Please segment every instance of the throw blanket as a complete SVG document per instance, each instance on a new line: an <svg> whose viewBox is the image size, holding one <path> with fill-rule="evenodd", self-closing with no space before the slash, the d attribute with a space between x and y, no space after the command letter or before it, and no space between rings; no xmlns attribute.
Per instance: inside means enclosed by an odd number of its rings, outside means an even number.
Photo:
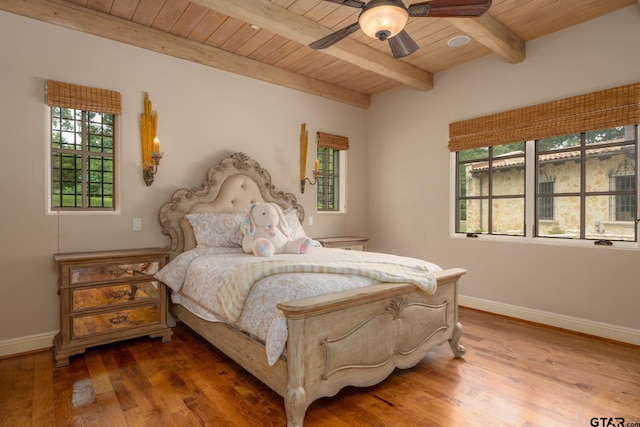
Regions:
<svg viewBox="0 0 640 427"><path fill-rule="evenodd" d="M383 282L394 283L410 283L416 285L429 294L436 293L436 278L426 267L376 262L346 261L339 261L324 264L320 263L268 260L268 261L246 264L235 268L223 279L220 287L217 292L217 296L228 319L233 322L237 321L241 314L246 299L254 283L259 280L270 275L288 273L330 273L359 275Z"/></svg>

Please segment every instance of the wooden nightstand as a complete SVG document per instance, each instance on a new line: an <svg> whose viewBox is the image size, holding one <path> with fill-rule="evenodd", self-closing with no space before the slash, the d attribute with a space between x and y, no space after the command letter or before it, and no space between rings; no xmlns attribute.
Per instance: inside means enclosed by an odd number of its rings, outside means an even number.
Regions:
<svg viewBox="0 0 640 427"><path fill-rule="evenodd" d="M171 341L172 330L166 325L167 292L164 284L153 279L153 275L166 264L170 251L158 248L92 252L55 254L54 259L59 265L60 331L53 339L53 348L56 367L68 365L70 356L84 352L88 347L146 335L153 337L162 337L163 342Z"/></svg>
<svg viewBox="0 0 640 427"><path fill-rule="evenodd" d="M369 238L349 236L341 236L337 237L332 237L320 238L314 239L320 242L323 246L329 248L338 248L350 250L354 250L367 251L367 243Z"/></svg>

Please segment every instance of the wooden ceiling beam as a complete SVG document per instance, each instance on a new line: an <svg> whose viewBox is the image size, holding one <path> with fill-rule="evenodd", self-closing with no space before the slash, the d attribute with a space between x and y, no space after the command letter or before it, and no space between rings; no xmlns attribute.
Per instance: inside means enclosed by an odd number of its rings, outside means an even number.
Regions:
<svg viewBox="0 0 640 427"><path fill-rule="evenodd" d="M305 76L251 59L236 55L220 49L168 34L159 30L115 17L60 0L1 0L0 9L5 11L131 45L248 77L366 109L370 108L370 96Z"/></svg>
<svg viewBox="0 0 640 427"><path fill-rule="evenodd" d="M526 56L525 42L508 28L487 13L477 18L445 18L449 23L467 34L511 63L515 64L523 61Z"/></svg>
<svg viewBox="0 0 640 427"><path fill-rule="evenodd" d="M268 0L190 0L194 3L212 9L219 13L230 16L250 24L256 25L270 32L304 44L308 44L334 32L331 28L326 27L310 19L292 12L287 9ZM323 52L369 71L421 90L429 90L433 88L433 75L408 63L401 61L351 38L346 38L330 48L324 49Z"/></svg>

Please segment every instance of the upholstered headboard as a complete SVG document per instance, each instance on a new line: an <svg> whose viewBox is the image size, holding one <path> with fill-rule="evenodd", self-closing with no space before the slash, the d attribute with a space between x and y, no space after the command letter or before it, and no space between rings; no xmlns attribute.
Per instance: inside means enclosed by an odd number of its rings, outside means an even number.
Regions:
<svg viewBox="0 0 640 427"><path fill-rule="evenodd" d="M296 210L297 217L301 222L304 218L304 208L298 204L296 198L293 194L275 190L275 186L271 183L271 177L268 171L262 169L258 163L243 153L235 153L210 169L201 189L180 189L174 192L169 202L161 206L159 213L159 218L163 233L171 238L170 259L181 253L195 247L195 239L192 228L185 216L190 213L236 213L248 208L252 203L265 201L276 203L284 210L292 208Z"/></svg>

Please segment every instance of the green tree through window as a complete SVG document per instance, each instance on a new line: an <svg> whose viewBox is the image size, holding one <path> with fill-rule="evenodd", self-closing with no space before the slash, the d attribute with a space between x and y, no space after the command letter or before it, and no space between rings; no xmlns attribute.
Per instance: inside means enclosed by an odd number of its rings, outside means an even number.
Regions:
<svg viewBox="0 0 640 427"><path fill-rule="evenodd" d="M55 209L114 209L114 151L115 119L114 115L52 106L51 111L51 172L51 206Z"/></svg>

